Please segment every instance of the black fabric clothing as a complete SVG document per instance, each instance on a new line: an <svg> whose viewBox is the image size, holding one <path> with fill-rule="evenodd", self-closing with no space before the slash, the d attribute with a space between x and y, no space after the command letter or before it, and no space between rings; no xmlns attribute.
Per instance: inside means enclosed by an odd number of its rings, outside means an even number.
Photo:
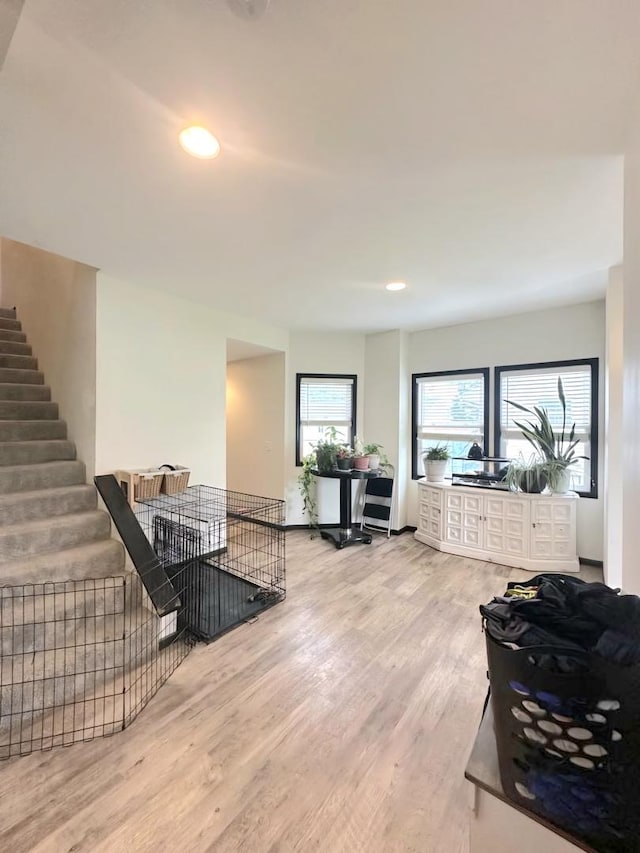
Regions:
<svg viewBox="0 0 640 853"><path fill-rule="evenodd" d="M574 671L575 663L555 652L592 651L607 659L622 665L640 664L640 598L629 595L619 595L619 591L600 583L587 583L576 577L540 574L527 582L508 583L506 594L479 608L487 630L495 641L521 648L554 647L554 654L545 657L546 667L561 672Z"/></svg>

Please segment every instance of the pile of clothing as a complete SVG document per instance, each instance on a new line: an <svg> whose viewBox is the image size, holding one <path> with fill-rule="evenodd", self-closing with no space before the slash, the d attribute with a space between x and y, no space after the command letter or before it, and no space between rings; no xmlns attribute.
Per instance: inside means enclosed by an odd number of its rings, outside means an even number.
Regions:
<svg viewBox="0 0 640 853"><path fill-rule="evenodd" d="M556 574L541 574L524 583L509 583L503 596L496 597L488 604L480 607L486 630L495 641L514 649L548 646L566 654L546 654L536 662L545 668L559 672L576 672L581 666L580 657L571 657L571 652L592 652L619 665L628 666L640 663L640 597L620 594L620 590L613 589L601 583L587 583L576 577Z"/></svg>

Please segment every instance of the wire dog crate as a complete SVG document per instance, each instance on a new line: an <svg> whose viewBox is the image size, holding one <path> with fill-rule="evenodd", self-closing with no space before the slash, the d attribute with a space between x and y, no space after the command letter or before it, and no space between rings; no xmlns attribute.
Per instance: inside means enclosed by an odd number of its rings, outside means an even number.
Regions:
<svg viewBox="0 0 640 853"><path fill-rule="evenodd" d="M284 599L286 593L285 578L285 552L284 501L207 486L191 486L179 495L164 495L138 503L134 509L136 517L180 598L175 624L175 631L187 630L199 638L208 641Z"/></svg>

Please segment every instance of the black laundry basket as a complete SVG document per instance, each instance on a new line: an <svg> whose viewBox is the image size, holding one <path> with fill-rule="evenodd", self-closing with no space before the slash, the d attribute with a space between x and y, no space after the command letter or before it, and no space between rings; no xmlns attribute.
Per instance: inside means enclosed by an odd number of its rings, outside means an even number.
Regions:
<svg viewBox="0 0 640 853"><path fill-rule="evenodd" d="M584 840L601 853L637 853L640 849L640 666L621 667L593 654L552 647L511 649L496 642L487 631L486 638L492 706L501 780L505 795L520 806L538 814L571 834Z"/></svg>

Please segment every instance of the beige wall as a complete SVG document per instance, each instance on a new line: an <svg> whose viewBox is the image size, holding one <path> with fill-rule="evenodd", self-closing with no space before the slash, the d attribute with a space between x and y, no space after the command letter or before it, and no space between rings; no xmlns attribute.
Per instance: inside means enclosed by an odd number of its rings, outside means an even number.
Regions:
<svg viewBox="0 0 640 853"><path fill-rule="evenodd" d="M96 269L14 241L1 239L1 307L17 307L18 315L47 383L52 389L52 399L59 404L60 417L67 422L69 437L76 444L78 456L86 465L88 480L92 478L95 466L96 391Z"/></svg>
<svg viewBox="0 0 640 853"><path fill-rule="evenodd" d="M285 353L271 355L230 362L227 367L226 424L227 456L227 488L238 491L279 498L284 498L284 447Z"/></svg>
<svg viewBox="0 0 640 853"><path fill-rule="evenodd" d="M228 337L279 350L286 350L289 335L281 329L217 311L210 307L112 278L99 272L97 291L97 383L96 468L99 473L108 473L120 468L153 467L164 463L184 465L192 468L192 482L225 487L226 483L226 349Z"/></svg>

